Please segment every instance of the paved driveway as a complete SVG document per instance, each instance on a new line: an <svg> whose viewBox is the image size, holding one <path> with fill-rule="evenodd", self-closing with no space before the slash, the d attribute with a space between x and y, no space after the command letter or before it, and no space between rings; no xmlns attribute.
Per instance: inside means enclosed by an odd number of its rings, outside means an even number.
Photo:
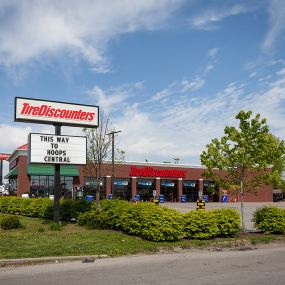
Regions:
<svg viewBox="0 0 285 285"><path fill-rule="evenodd" d="M264 206L275 206L285 208L285 202L275 202L277 203L271 202L245 202L244 205L245 205L244 209L245 215L245 224L246 230L252 231L254 229L252 220L253 214L255 210ZM196 203L167 203L163 204L159 204L170 208L176 209L179 211L184 213L190 210L195 210L196 208ZM228 208L236 209L240 212L241 206L240 208L240 203L206 203L206 209Z"/></svg>

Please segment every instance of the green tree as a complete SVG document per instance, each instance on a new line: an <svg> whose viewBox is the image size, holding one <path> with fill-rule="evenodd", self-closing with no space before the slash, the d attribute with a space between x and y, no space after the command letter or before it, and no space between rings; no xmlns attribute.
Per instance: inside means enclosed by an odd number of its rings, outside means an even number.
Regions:
<svg viewBox="0 0 285 285"><path fill-rule="evenodd" d="M226 189L239 189L241 205L242 231L245 231L244 216L244 193L257 191L263 185L273 183L279 183L280 179L280 172L272 167L279 159L283 157L285 152L284 141L276 139L270 132L265 118L260 118L260 113L251 119L252 111L246 112L242 110L234 117L239 120L239 127L226 126L224 130L225 135L219 139L215 138L206 146L206 150L200 155L201 163L206 166L205 177L211 177L220 185Z"/></svg>
<svg viewBox="0 0 285 285"><path fill-rule="evenodd" d="M282 156L276 159L273 163L273 165L272 169L278 173L281 178L276 181L274 181L273 186L275 189L277 188L281 189L285 194L285 180L281 177L283 177L282 173L283 175L285 168L285 155ZM277 138L273 136L272 140L273 139L277 145L280 144L280 139Z"/></svg>

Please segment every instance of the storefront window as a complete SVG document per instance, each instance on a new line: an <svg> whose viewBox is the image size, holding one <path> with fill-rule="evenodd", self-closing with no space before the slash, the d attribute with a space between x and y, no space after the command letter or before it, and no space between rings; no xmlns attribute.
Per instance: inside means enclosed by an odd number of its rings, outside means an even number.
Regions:
<svg viewBox="0 0 285 285"><path fill-rule="evenodd" d="M54 176L31 176L30 179L30 191L31 197L37 197L41 198L48 197L51 195L54 195ZM60 196L66 198L72 198L73 181L73 177L69 177L61 176L61 189Z"/></svg>
<svg viewBox="0 0 285 285"><path fill-rule="evenodd" d="M130 200L132 195L131 184L131 180L129 179L115 179L113 180L112 189L113 197L115 198L127 200Z"/></svg>
<svg viewBox="0 0 285 285"><path fill-rule="evenodd" d="M137 179L137 194L139 194L142 201L150 201L150 200L153 196L153 190L155 190L155 183L154 179Z"/></svg>
<svg viewBox="0 0 285 285"><path fill-rule="evenodd" d="M203 183L203 195L206 196L210 203L211 202L219 202L219 189L215 182L213 181L208 180L204 180Z"/></svg>
<svg viewBox="0 0 285 285"><path fill-rule="evenodd" d="M9 192L8 190L9 195L15 195L17 194L18 184L18 179L10 179L9 182Z"/></svg>
<svg viewBox="0 0 285 285"><path fill-rule="evenodd" d="M96 193L97 183L95 178L91 177L86 177L84 178L85 184L83 188L83 194L84 196L89 195L93 195L95 198ZM100 199L102 199L106 198L106 194L105 179L102 179L100 185Z"/></svg>
<svg viewBox="0 0 285 285"><path fill-rule="evenodd" d="M198 200L199 184L199 180L190 180L188 181L183 181L182 184L183 190L183 195L187 195L186 196L187 201L191 202L195 202Z"/></svg>
<svg viewBox="0 0 285 285"><path fill-rule="evenodd" d="M165 201L168 202L177 202L178 200L178 185L177 180L161 180L161 184L160 193L161 194L165 196Z"/></svg>

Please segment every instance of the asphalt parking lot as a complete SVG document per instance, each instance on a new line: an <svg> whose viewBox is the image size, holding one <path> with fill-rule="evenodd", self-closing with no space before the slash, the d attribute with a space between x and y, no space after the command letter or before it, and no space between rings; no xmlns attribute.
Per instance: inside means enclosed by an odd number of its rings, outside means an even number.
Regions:
<svg viewBox="0 0 285 285"><path fill-rule="evenodd" d="M264 206L275 206L285 208L285 202L245 202L244 205L245 222L245 226L246 230L251 231L255 230L253 226L253 222L251 221L253 216L253 214L256 210L256 209L260 208ZM196 203L166 203L162 204L159 204L170 208L176 209L179 211L184 213L190 210L195 210L196 208ZM240 213L241 209L240 203L216 203L210 202L212 203L206 203L206 209L228 208L237 209Z"/></svg>

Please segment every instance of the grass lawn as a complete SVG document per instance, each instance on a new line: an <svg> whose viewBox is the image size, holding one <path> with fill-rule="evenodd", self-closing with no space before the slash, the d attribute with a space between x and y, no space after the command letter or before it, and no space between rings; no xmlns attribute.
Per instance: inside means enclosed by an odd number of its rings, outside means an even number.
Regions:
<svg viewBox="0 0 285 285"><path fill-rule="evenodd" d="M193 240L182 240L178 242L152 242L143 240L137 237L110 230L90 230L75 224L68 223L63 225L59 231L52 221L43 219L24 217L20 216L20 220L22 227L18 229L10 230L0 230L0 259L37 257L58 256L100 255L106 255L111 256L131 254L156 252L162 248L169 250L178 247L186 248L201 247L205 248L214 247L221 247L240 246L244 243L245 244L255 245L259 243L268 243L277 240L280 242L285 242L285 236L263 235L244 236L234 239L218 239L205 241Z"/></svg>

